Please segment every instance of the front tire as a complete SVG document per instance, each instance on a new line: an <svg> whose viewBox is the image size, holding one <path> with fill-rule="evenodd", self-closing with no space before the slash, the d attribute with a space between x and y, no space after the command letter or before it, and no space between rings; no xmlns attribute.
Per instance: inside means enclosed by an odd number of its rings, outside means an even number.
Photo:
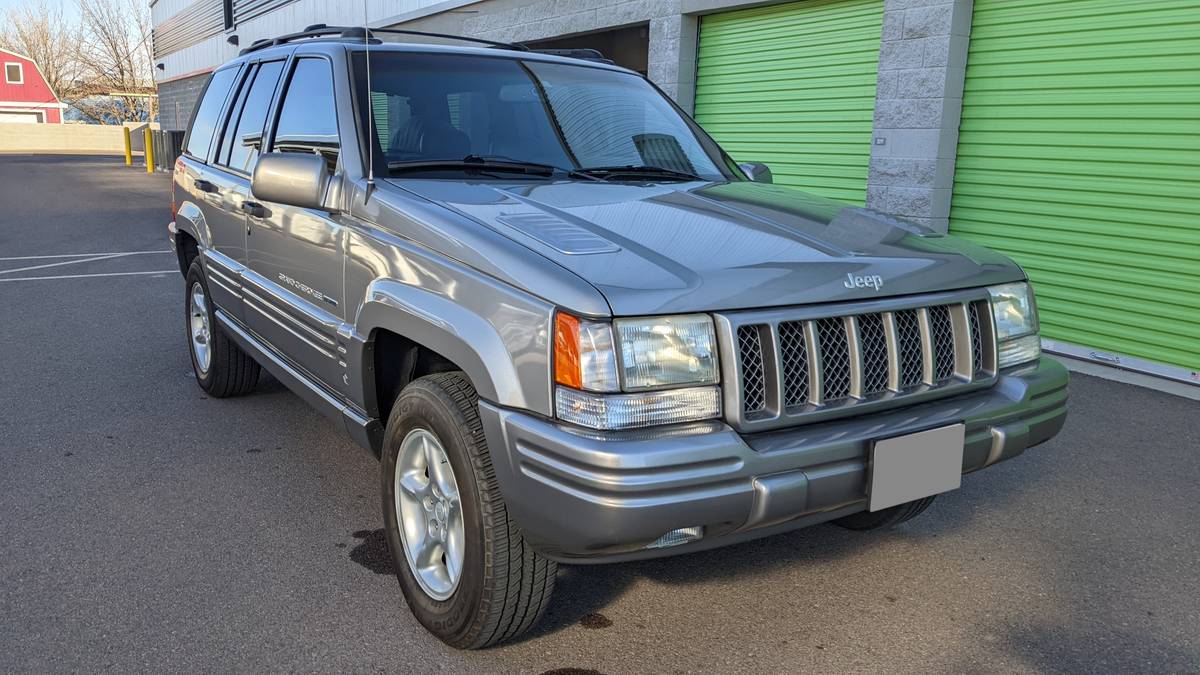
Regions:
<svg viewBox="0 0 1200 675"><path fill-rule="evenodd" d="M401 392L389 416L381 464L382 507L386 534L397 578L409 607L421 624L452 647L471 649L487 647L520 635L536 623L548 604L555 581L557 565L534 552L510 518L493 469L479 416L476 391L461 372L428 375L412 382Z"/></svg>
<svg viewBox="0 0 1200 675"><path fill-rule="evenodd" d="M260 375L260 365L227 336L216 320L215 311L201 263L198 258L192 262L186 275L185 294L186 325L190 355L197 383L207 394L216 398L223 398L246 394L254 388Z"/></svg>

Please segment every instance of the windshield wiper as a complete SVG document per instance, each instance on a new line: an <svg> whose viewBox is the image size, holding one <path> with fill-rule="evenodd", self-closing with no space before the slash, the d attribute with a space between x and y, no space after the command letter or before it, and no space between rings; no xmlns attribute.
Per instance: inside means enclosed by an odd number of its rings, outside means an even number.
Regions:
<svg viewBox="0 0 1200 675"><path fill-rule="evenodd" d="M664 178L671 178L690 181L700 181L704 179L697 175L688 172L650 165L625 165L617 166L588 167L580 169L576 172L583 174L609 178L616 175L649 176Z"/></svg>
<svg viewBox="0 0 1200 675"><path fill-rule="evenodd" d="M569 177L599 181L603 179L573 170L546 164L496 156L467 155L461 159L402 161L388 163L389 173L430 170L449 170L460 169L470 172L506 172L540 176L565 175Z"/></svg>
<svg viewBox="0 0 1200 675"><path fill-rule="evenodd" d="M556 168L552 166L534 163L488 160L469 156L462 159L424 160L388 162L389 173L431 170L449 170L460 169L470 171L507 172L522 173L532 175L550 176L556 172Z"/></svg>

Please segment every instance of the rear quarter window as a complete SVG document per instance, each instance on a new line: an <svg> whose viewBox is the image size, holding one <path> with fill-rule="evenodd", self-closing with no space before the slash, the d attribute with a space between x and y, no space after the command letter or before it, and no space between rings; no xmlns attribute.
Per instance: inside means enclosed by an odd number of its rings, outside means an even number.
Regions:
<svg viewBox="0 0 1200 675"><path fill-rule="evenodd" d="M223 105L239 71L236 66L217 71L213 74L204 92L191 124L184 147L185 153L202 160L207 160L213 141L214 130L218 127Z"/></svg>

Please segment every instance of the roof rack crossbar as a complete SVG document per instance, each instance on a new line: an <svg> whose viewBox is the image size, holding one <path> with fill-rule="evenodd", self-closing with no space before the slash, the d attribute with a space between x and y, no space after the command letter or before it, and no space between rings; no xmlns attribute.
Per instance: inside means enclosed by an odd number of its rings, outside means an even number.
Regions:
<svg viewBox="0 0 1200 675"><path fill-rule="evenodd" d="M381 28L372 28L369 32L377 33L409 35L450 39L483 44L493 47L518 51L531 51L524 45L467 36L403 29ZM361 37L361 27L357 36Z"/></svg>
<svg viewBox="0 0 1200 675"><path fill-rule="evenodd" d="M360 26L329 26L325 24L315 24L307 27L302 31L283 35L273 38L260 39L240 51L238 55L245 55L268 47L286 44L300 39L335 36L347 39L364 40L364 29L368 39L376 40L375 33L409 35L457 40L487 45L493 47L521 51L529 51L529 48L522 45L465 36L412 30L383 28L365 29Z"/></svg>
<svg viewBox="0 0 1200 675"><path fill-rule="evenodd" d="M592 48L533 48L532 51L536 53L571 58L605 64L612 65L616 64L613 60L606 57L599 50Z"/></svg>

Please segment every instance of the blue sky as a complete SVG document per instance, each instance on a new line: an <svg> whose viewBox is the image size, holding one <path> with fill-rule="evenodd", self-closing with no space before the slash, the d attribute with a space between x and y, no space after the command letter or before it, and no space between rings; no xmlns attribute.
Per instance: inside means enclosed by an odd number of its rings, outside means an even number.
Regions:
<svg viewBox="0 0 1200 675"><path fill-rule="evenodd" d="M74 15L76 5L73 0L49 0L49 4L56 4L61 6L67 11L68 15ZM10 8L27 4L28 0L0 0L0 12L3 12Z"/></svg>

